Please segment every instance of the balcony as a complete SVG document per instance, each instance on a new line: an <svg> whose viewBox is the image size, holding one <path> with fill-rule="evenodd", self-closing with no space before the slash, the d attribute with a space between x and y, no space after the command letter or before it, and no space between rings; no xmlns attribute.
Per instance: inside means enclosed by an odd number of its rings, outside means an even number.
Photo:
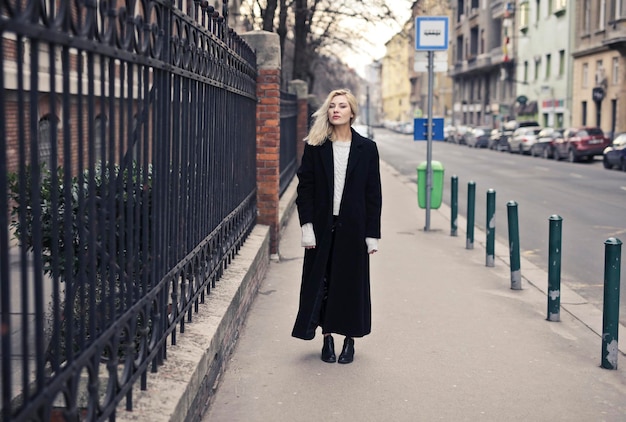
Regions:
<svg viewBox="0 0 626 422"><path fill-rule="evenodd" d="M499 19L504 17L504 13L505 9L504 10L505 2L502 0L494 0L496 1L492 1L490 9L491 9L491 17L494 19Z"/></svg>
<svg viewBox="0 0 626 422"><path fill-rule="evenodd" d="M601 44L610 48L618 51L622 54L626 54L626 22L623 21L613 22L613 25L608 27L604 39Z"/></svg>

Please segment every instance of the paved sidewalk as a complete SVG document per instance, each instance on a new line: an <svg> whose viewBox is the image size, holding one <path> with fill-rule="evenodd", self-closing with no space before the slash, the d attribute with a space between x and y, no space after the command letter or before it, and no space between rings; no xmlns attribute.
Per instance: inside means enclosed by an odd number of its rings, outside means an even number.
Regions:
<svg viewBox="0 0 626 422"><path fill-rule="evenodd" d="M496 265L485 267L484 231L475 230L474 250L465 249L465 219L459 218L459 237L450 237L449 209L431 210L431 231L423 232L425 211L417 207L416 188L383 162L383 219L380 251L372 257L373 334L355 341L355 361L350 365L326 364L319 359L322 342L320 334L309 343L289 336L297 309L303 252L297 218L294 212L282 234L280 262L273 262L257 296L204 421L580 421L626 421L626 383L624 354L619 354L617 371L600 368L602 314L563 285L561 322L547 322L546 274L522 259L523 290L511 290L507 248L496 243ZM343 338L335 336L336 347L340 349Z"/></svg>

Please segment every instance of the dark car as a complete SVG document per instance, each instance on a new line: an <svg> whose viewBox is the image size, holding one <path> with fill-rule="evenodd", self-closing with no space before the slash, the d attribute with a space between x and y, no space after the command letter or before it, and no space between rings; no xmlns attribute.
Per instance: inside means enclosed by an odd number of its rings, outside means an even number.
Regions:
<svg viewBox="0 0 626 422"><path fill-rule="evenodd" d="M555 139L561 138L562 134L561 130L552 128L544 128L539 132L536 143L532 145L530 150L530 154L535 157L552 158L552 150Z"/></svg>
<svg viewBox="0 0 626 422"><path fill-rule="evenodd" d="M605 168L610 169L616 167L622 171L626 171L626 133L621 133L612 141L611 145L606 148L603 152L603 164Z"/></svg>
<svg viewBox="0 0 626 422"><path fill-rule="evenodd" d="M491 131L491 127L477 127L469 130L466 134L465 138L465 142L469 147L480 148L487 148L489 145L489 140Z"/></svg>
<svg viewBox="0 0 626 422"><path fill-rule="evenodd" d="M554 140L552 149L553 157L557 160L564 158L571 162L576 162L583 159L587 160L591 160L597 155L602 155L605 148L610 145L610 140L606 137L601 129L597 127L582 127L578 128L569 128L564 132L562 137Z"/></svg>

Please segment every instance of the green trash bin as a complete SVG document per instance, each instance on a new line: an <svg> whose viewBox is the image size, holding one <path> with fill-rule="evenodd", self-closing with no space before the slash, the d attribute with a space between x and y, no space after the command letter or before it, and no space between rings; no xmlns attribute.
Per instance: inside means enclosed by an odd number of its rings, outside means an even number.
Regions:
<svg viewBox="0 0 626 422"><path fill-rule="evenodd" d="M441 206L443 193L444 171L443 165L438 161L431 161L432 173L432 181L431 200L430 209L436 209ZM418 199L418 204L420 208L426 208L427 161L418 164L417 171Z"/></svg>

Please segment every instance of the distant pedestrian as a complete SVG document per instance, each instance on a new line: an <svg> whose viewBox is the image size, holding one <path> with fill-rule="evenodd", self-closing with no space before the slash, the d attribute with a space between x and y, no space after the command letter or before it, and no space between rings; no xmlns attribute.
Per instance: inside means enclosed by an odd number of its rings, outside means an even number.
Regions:
<svg viewBox="0 0 626 422"><path fill-rule="evenodd" d="M299 179L296 202L302 231L302 245L305 250L299 308L292 335L305 340L313 339L318 326L322 328L323 340L321 359L326 362L351 363L354 356L354 339L371 333L371 312L369 255L377 252L380 235L382 200L378 149L373 141L362 136L350 127L357 116L357 100L349 90L339 89L331 92L321 107L313 114L314 122L308 134L300 168L297 174ZM345 336L342 352L337 360L332 333Z"/></svg>

